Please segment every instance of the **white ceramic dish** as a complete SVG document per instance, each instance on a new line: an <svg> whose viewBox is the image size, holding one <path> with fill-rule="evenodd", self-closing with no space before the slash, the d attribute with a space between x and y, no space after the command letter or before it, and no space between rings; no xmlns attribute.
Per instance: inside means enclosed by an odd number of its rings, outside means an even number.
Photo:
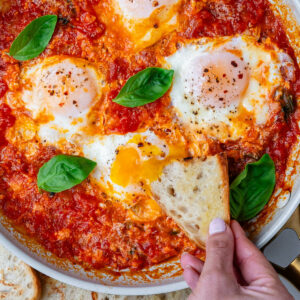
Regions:
<svg viewBox="0 0 300 300"><path fill-rule="evenodd" d="M90 272L87 272L79 266L66 262L62 264L53 264L54 260L53 255L41 249L38 244L33 243L30 247L23 246L26 242L22 235L16 232L9 226L7 226L5 219L0 216L0 243L2 244L25 262L41 272L60 281L82 288L99 292L122 295L141 295L165 293L186 288L187 286L182 277L170 274L164 274L161 279L149 279L145 280L146 272L133 278L128 276L126 272L117 280L113 280L109 275L103 275L100 279ZM291 195L285 195L270 222L264 226L258 235L256 236L255 241L258 247L263 247L280 229L286 222L300 203L300 177L295 181ZM296 0L280 1L280 3L288 4L295 16L300 25L300 2ZM178 270L179 266L174 263L166 263L165 265L175 264L174 273ZM153 267L159 271L164 265ZM300 138L299 140L299 149L294 153L300 153ZM295 154L294 160L298 160L298 155ZM270 1L274 3L279 1Z"/></svg>

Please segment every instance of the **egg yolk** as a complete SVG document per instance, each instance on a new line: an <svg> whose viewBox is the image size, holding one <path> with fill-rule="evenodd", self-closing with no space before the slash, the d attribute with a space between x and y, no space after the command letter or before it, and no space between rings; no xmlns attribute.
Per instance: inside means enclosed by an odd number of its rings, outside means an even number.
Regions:
<svg viewBox="0 0 300 300"><path fill-rule="evenodd" d="M151 192L150 183L158 179L166 165L177 159L185 158L187 154L184 144L165 145L161 145L162 148L147 142L147 138L140 135L135 135L127 144L118 148L118 152L115 160L112 165L110 179L111 177L112 182L124 187L131 185L138 184L142 186L145 194L134 196L131 202L129 195L125 200L130 202L131 207L128 212L130 218L137 221L153 220L161 215L161 208L153 198Z"/></svg>
<svg viewBox="0 0 300 300"><path fill-rule="evenodd" d="M131 184L148 184L158 179L162 172L164 167L173 160L176 159L183 158L186 152L184 146L176 146L170 145L168 148L169 152L168 154L159 147L148 142L141 136L138 135L129 141L127 145L123 146L118 149L118 153L116 159L112 165L111 172L111 181L123 187L125 187Z"/></svg>
<svg viewBox="0 0 300 300"><path fill-rule="evenodd" d="M160 207L155 200L149 197L146 198L140 201L129 210L129 217L134 220L137 221L146 221L153 220L160 216L162 211Z"/></svg>
<svg viewBox="0 0 300 300"><path fill-rule="evenodd" d="M100 91L96 72L92 66L80 59L66 58L59 56L46 59L41 63L27 70L23 78L27 83L26 88L23 92L23 100L26 104L27 108L32 111L34 119L39 118L42 115L48 115L73 120L84 116L87 110L89 110Z"/></svg>

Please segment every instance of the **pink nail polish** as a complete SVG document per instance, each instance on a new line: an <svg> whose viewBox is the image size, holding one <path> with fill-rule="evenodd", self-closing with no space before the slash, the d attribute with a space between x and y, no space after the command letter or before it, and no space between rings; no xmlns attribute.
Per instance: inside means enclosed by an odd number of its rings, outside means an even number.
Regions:
<svg viewBox="0 0 300 300"><path fill-rule="evenodd" d="M226 225L224 221L220 218L216 218L212 220L209 227L209 234L212 235L218 233L224 232L226 229Z"/></svg>
<svg viewBox="0 0 300 300"><path fill-rule="evenodd" d="M187 269L193 270L192 266L190 265L186 265L184 269L185 270L189 270Z"/></svg>

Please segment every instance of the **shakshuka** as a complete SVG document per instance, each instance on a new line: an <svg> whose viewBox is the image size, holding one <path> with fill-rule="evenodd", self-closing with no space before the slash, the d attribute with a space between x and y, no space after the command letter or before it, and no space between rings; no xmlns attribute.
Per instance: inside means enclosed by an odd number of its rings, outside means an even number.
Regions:
<svg viewBox="0 0 300 300"><path fill-rule="evenodd" d="M164 167L175 160L225 153L228 157L230 181L234 180L244 169L247 164L258 161L265 153L269 154L276 167L276 190L285 188L285 175L290 154L299 134L297 100L300 95L300 72L295 55L280 19L274 15L267 0L83 0L19 0L7 1L0 2L0 207L3 215L54 254L91 268L109 267L119 270L127 268L138 270L170 259L185 251L198 255L204 254L161 209L152 196L150 186L161 174ZM268 203L255 221L260 223L275 207Z"/></svg>

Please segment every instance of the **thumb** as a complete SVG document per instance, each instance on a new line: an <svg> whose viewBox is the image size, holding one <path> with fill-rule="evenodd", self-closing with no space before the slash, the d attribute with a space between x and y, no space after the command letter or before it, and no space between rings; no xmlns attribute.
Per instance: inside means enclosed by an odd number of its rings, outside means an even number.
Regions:
<svg viewBox="0 0 300 300"><path fill-rule="evenodd" d="M229 275L230 274L234 278L233 264L234 244L234 239L233 234L229 226L220 218L216 218L210 223L209 230L209 236L206 245L206 258L205 265L203 271L204 275L207 272L211 273L218 272Z"/></svg>
<svg viewBox="0 0 300 300"><path fill-rule="evenodd" d="M219 299L224 298L225 294L228 298L239 292L239 287L234 272L233 264L234 242L233 234L230 228L222 219L216 218L210 223L209 234L206 245L206 258L200 278L195 290L193 290L194 295L202 295L197 299ZM195 297L190 299L196 299Z"/></svg>

